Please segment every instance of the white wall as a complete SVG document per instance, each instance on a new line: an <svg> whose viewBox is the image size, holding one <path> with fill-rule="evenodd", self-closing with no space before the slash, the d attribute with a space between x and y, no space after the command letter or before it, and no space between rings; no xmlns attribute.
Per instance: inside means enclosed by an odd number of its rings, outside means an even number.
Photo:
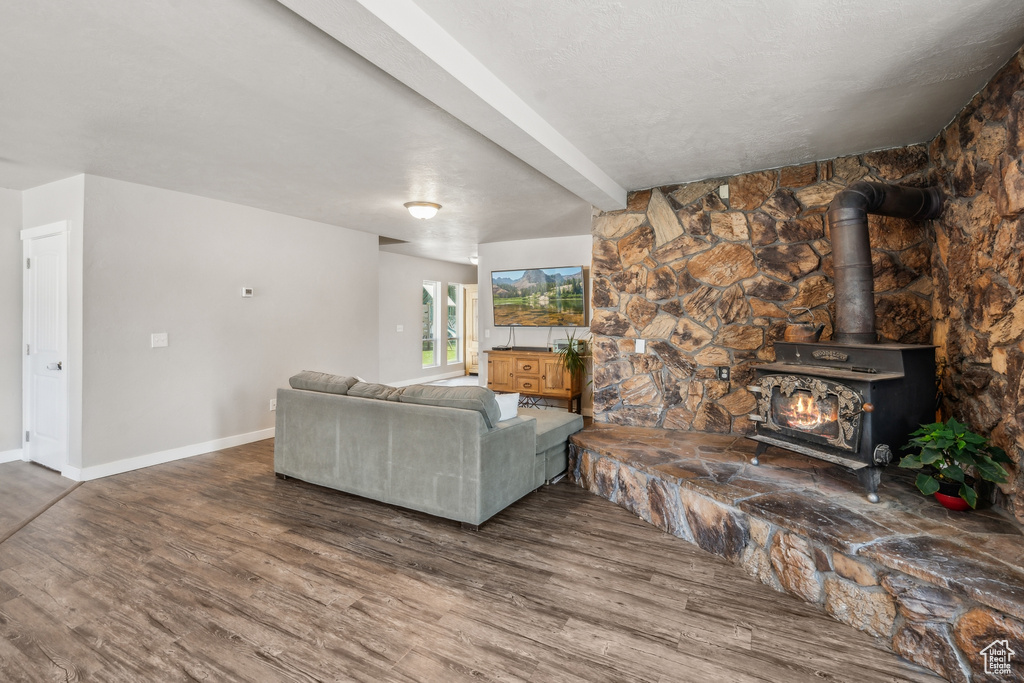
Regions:
<svg viewBox="0 0 1024 683"><path fill-rule="evenodd" d="M379 252L380 343L380 382L395 384L410 383L432 378L464 374L464 363L448 364L442 347L440 367L422 369L421 323L422 319L422 281L427 280L440 281L442 295L446 294L449 283L474 284L478 281L476 266L419 258L387 252ZM402 333L396 330L400 324L403 328ZM447 314L442 307L441 316Z"/></svg>
<svg viewBox="0 0 1024 683"><path fill-rule="evenodd" d="M83 351L83 275L82 269L85 234L84 215L85 175L77 175L72 177L27 190L22 193L22 224L25 229L63 221L68 221L68 357L65 367L68 377L69 405L69 466L80 469L82 461L82 427L84 372Z"/></svg>
<svg viewBox="0 0 1024 683"><path fill-rule="evenodd" d="M582 265L589 268L592 258L592 236L585 235L483 244L479 245L479 295L480 347L481 353L480 370L481 384L485 384L487 370L484 350L503 345L509 340L509 327L493 327L493 309L490 281L492 271ZM563 338L571 330L567 328L515 328L515 346L548 347L553 340ZM585 390L584 411L592 403L589 390Z"/></svg>
<svg viewBox="0 0 1024 683"><path fill-rule="evenodd" d="M19 456L22 444L21 391L22 353L21 349L22 331L22 248L20 237L22 222L21 192L0 188L0 322L0 401L0 462Z"/></svg>
<svg viewBox="0 0 1024 683"><path fill-rule="evenodd" d="M372 381L378 378L378 253L377 236L214 200L89 175L86 180L84 275L85 339L84 468L270 429L275 421L268 402L291 375L305 368L360 376ZM150 335L161 331L170 335L168 348L150 348ZM255 288L254 298L241 298L242 286Z"/></svg>

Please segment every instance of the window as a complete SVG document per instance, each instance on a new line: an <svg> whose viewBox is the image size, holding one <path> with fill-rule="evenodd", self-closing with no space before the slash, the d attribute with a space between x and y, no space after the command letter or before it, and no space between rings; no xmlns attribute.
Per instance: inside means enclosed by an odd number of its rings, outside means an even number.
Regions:
<svg viewBox="0 0 1024 683"><path fill-rule="evenodd" d="M437 352L438 342L438 317L437 302L440 291L440 283L435 281L424 281L422 297L422 367L426 368L440 366L440 359Z"/></svg>
<svg viewBox="0 0 1024 683"><path fill-rule="evenodd" d="M462 362L462 347L461 342L462 336L463 302L462 293L463 289L461 284L455 283L448 283L447 309L447 364L454 364Z"/></svg>

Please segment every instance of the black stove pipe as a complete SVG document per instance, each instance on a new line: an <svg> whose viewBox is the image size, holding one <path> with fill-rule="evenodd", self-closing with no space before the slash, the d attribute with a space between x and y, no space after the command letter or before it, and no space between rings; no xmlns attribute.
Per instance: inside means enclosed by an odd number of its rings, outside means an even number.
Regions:
<svg viewBox="0 0 1024 683"><path fill-rule="evenodd" d="M926 220L938 217L942 210L943 198L939 188L915 188L861 180L838 193L830 204L827 215L832 245L836 310L836 341L842 343L857 343L872 344L877 342L873 288L872 263L868 229L868 213L910 219Z"/></svg>

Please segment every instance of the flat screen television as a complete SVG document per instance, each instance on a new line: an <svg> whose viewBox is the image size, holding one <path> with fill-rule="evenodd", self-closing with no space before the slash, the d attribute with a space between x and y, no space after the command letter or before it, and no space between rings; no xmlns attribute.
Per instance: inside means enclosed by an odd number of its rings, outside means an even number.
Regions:
<svg viewBox="0 0 1024 683"><path fill-rule="evenodd" d="M585 270L583 266L496 271L491 271L491 280L494 326L551 327L581 327L587 325L587 306Z"/></svg>

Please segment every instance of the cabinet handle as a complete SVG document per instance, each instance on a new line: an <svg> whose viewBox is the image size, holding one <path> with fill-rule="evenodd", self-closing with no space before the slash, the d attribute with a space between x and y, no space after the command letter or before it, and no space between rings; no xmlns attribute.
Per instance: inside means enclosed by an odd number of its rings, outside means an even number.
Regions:
<svg viewBox="0 0 1024 683"><path fill-rule="evenodd" d="M528 371L532 369L532 366L528 364L526 365L524 365L523 368L524 371Z"/></svg>
<svg viewBox="0 0 1024 683"><path fill-rule="evenodd" d="M528 382L524 382L523 385L525 388L529 388L532 387L532 384Z"/></svg>

